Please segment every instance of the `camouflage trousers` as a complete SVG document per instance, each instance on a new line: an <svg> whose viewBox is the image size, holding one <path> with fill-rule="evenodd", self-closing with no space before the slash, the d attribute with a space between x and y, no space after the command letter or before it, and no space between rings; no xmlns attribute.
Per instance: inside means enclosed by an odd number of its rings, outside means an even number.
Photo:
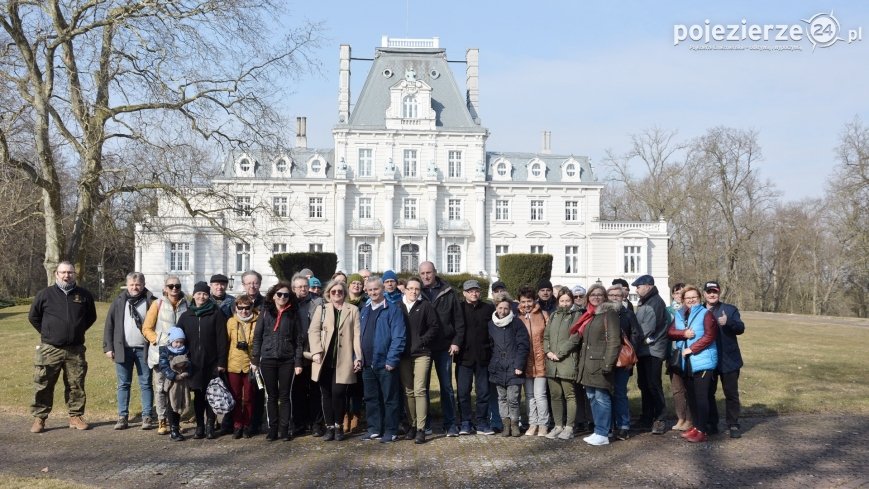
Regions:
<svg viewBox="0 0 869 489"><path fill-rule="evenodd" d="M85 385L85 378L88 366L85 357L86 346L82 345L57 347L46 344L41 344L36 348L34 377L35 397L31 412L33 416L45 419L52 410L55 386L59 376L63 372L64 392L65 401L68 407L69 416L83 416L86 402Z"/></svg>

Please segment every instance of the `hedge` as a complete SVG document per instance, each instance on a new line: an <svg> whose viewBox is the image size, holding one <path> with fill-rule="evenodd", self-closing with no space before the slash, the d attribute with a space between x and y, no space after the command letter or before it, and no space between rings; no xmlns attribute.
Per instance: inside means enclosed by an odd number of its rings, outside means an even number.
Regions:
<svg viewBox="0 0 869 489"><path fill-rule="evenodd" d="M269 262L279 280L284 280L289 281L294 274L305 268L310 269L316 277L324 283L330 279L337 269L337 256L335 253L321 252L301 252L299 253L282 253L273 255Z"/></svg>
<svg viewBox="0 0 869 489"><path fill-rule="evenodd" d="M538 282L544 279L549 280L551 275L553 256L549 254L507 254L499 257L498 260L499 277L506 285L509 292L515 297L520 286L527 284L536 288Z"/></svg>

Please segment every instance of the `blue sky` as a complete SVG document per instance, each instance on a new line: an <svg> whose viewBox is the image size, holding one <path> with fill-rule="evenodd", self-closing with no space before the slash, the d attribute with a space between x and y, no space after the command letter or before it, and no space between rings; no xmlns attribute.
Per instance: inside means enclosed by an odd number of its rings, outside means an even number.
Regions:
<svg viewBox="0 0 869 489"><path fill-rule="evenodd" d="M326 40L316 53L323 70L292 84L284 103L287 116L307 116L309 146L332 147L331 128L337 122L338 45L350 43L354 57L371 58L382 37L438 37L450 60L464 60L466 48L480 48L480 116L490 135L487 148L499 151L539 151L543 130L552 131L552 152L590 156L602 179L605 175L601 164L608 148L620 153L628 148L630 134L655 126L678 131L680 140L693 138L718 125L757 130L763 153L760 173L773 181L786 200L822 196L822 184L835 164L835 150L844 124L857 116L869 124L869 5L858 2L601 2L453 1L425 2L418 0L292 2L287 24L304 19L324 22ZM800 20L831 11L840 24L840 36L847 38L848 30L862 28L863 40L813 49L807 37L798 42L713 42L709 44L756 46L797 45L802 51L697 51L690 48L704 43L687 40L674 47L674 24L740 24L800 24L806 32L810 27ZM355 60L351 66L354 101L371 63ZM456 79L464 84L464 64L455 64Z"/></svg>

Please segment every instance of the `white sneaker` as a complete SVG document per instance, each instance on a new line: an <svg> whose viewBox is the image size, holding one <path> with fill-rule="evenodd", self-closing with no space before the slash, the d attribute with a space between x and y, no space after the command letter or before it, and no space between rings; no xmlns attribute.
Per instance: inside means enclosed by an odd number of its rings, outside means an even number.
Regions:
<svg viewBox="0 0 869 489"><path fill-rule="evenodd" d="M609 441L608 437L596 434L593 434L583 439L583 440L590 445L597 446L608 445Z"/></svg>

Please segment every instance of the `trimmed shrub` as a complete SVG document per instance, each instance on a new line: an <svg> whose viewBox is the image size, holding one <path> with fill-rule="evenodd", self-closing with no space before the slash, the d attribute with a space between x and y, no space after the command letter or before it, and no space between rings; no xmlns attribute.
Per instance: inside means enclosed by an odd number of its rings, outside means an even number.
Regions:
<svg viewBox="0 0 869 489"><path fill-rule="evenodd" d="M283 253L275 255L268 261L279 280L284 280L289 281L294 274L305 268L310 269L318 279L325 283L335 272L337 268L337 255L334 253L322 252L302 252L298 253Z"/></svg>
<svg viewBox="0 0 869 489"><path fill-rule="evenodd" d="M519 287L526 284L536 287L539 281L545 279L550 279L551 275L553 256L549 254L508 254L498 257L499 277L506 285L511 295L515 296Z"/></svg>

